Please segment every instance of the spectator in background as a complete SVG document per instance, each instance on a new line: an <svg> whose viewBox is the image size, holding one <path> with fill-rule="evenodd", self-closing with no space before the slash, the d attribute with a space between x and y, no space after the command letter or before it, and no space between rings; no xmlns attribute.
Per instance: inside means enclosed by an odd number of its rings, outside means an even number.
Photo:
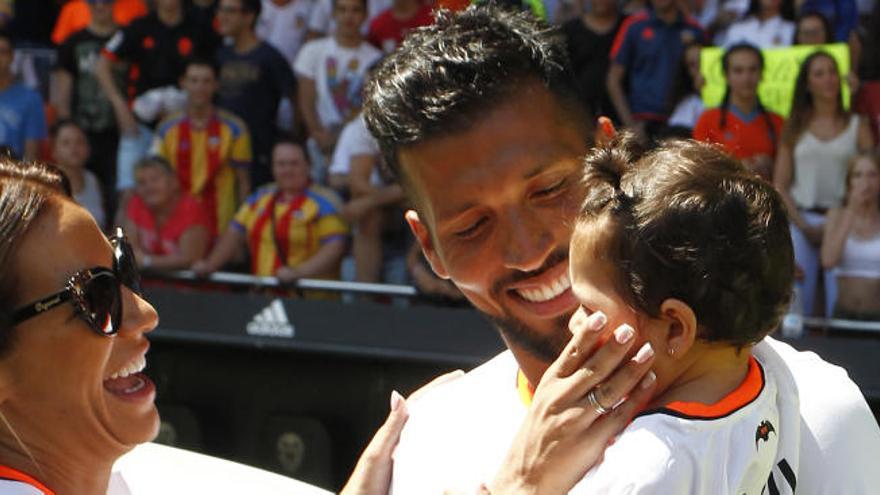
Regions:
<svg viewBox="0 0 880 495"><path fill-rule="evenodd" d="M260 0L220 0L217 19L220 33L233 41L218 51L217 58L220 68L220 86L217 105L242 118L249 128L253 141L253 164L250 171L252 183L255 187L272 181L270 158L272 146L279 134L276 121L279 104L282 97L296 98L296 81L290 66L281 53L256 35L255 28L262 6Z"/></svg>
<svg viewBox="0 0 880 495"><path fill-rule="evenodd" d="M40 95L35 91L16 81L12 69L14 54L14 42L7 34L0 33L0 145L6 145L11 149L15 157L34 160L39 157L40 141L46 138L47 131L43 105Z"/></svg>
<svg viewBox="0 0 880 495"><path fill-rule="evenodd" d="M314 0L314 6L309 19L307 39L309 40L321 38L334 35L336 32L336 21L334 17L335 0ZM370 22L377 16L391 6L392 0L366 0L366 17L364 22L361 27L362 34L366 34Z"/></svg>
<svg viewBox="0 0 880 495"><path fill-rule="evenodd" d="M858 66L858 75L861 80L859 91L855 96L854 106L858 112L868 116L874 136L875 142L880 142L880 50L876 49L880 44L880 1L877 1L868 24L864 46L876 48L862 51Z"/></svg>
<svg viewBox="0 0 880 495"><path fill-rule="evenodd" d="M866 121L846 111L843 104L838 66L833 57L819 50L806 58L802 63L795 85L790 116L784 128L777 156L773 179L789 211L796 262L803 272L803 279L797 283L805 312L811 315L817 301L816 297L819 277L819 254L827 210L841 206L844 197L846 182L846 166L851 157L860 150L869 150L874 144Z"/></svg>
<svg viewBox="0 0 880 495"><path fill-rule="evenodd" d="M366 0L335 0L334 14L337 27L335 35L308 42L298 56L294 67L298 79L299 91L298 103L308 132L310 157L313 161L313 177L320 182L326 173L325 169L332 154L342 127L360 112L362 101L362 90L367 69L381 57L381 52L363 40L360 29L366 14Z"/></svg>
<svg viewBox="0 0 880 495"><path fill-rule="evenodd" d="M433 20L431 5L419 0L392 0L391 7L383 11L370 22L367 37L367 41L385 53L392 53L412 29L431 24Z"/></svg>
<svg viewBox="0 0 880 495"><path fill-rule="evenodd" d="M727 84L721 105L703 113L694 129L693 136L697 140L721 144L730 153L739 159L753 171L766 180L771 180L776 151L781 135L783 121L782 117L765 109L758 94L758 87L761 80L764 67L764 60L760 50L750 44L736 44L727 49L722 59L722 66Z"/></svg>
<svg viewBox="0 0 880 495"><path fill-rule="evenodd" d="M858 24L858 12L855 0L806 0L800 7L800 12L817 12L822 14L831 24L833 28L833 40L837 42L846 42L850 41L850 37L855 34Z"/></svg>
<svg viewBox="0 0 880 495"><path fill-rule="evenodd" d="M467 304L464 296L458 288L449 280L438 277L430 267L418 243L414 242L409 250L407 254L407 266L408 272L420 294L437 302L451 303L457 305L462 303Z"/></svg>
<svg viewBox="0 0 880 495"><path fill-rule="evenodd" d="M333 191L311 183L307 156L303 147L294 141L283 139L274 146L272 164L275 183L264 187L252 194L236 214L234 219L207 258L194 264L192 269L198 274L204 276L220 269L233 258L240 247L247 246L252 264L252 274L260 276L277 276L282 283L292 283L301 278L319 278L338 279L340 262L347 245L348 228L339 214L339 199Z"/></svg>
<svg viewBox="0 0 880 495"><path fill-rule="evenodd" d="M799 45L818 45L831 43L833 34L830 22L821 13L815 12L807 12L800 15L797 20L794 38L794 44Z"/></svg>
<svg viewBox="0 0 880 495"><path fill-rule="evenodd" d="M607 76L607 87L609 96L622 123L644 137L655 137L666 123L670 112L668 99L684 49L690 43L703 40L704 36L702 30L695 20L683 14L675 0L652 0L652 8L628 17L619 30L611 50L611 67Z"/></svg>
<svg viewBox="0 0 880 495"><path fill-rule="evenodd" d="M749 43L761 48L771 48L791 45L794 40L795 27L794 20L794 0L751 0L745 19L736 22L728 29L725 41L726 46L743 43Z"/></svg>
<svg viewBox="0 0 880 495"><path fill-rule="evenodd" d="M120 134L119 148L117 155L117 190L128 190L134 186L133 166L148 153L152 140L152 132L163 111L167 110L169 90L173 93L183 73L186 60L194 55L203 54L211 42L194 37L198 30L194 22L186 16L181 0L156 0L156 10L135 20L127 27L117 32L106 45L97 64L95 74L102 88L112 103ZM130 71L129 86L124 93L113 82L112 65L121 61L130 63L137 68ZM132 106L136 107L139 101L149 102L151 100L158 104L157 108L137 116L132 111Z"/></svg>
<svg viewBox="0 0 880 495"><path fill-rule="evenodd" d="M159 157L150 157L142 160L135 166L136 191L128 205L124 223L126 232L132 245L138 264L142 269L175 270L187 268L205 255L212 242L211 233L214 229L201 204L194 198L181 190L175 171L167 161Z"/></svg>
<svg viewBox="0 0 880 495"><path fill-rule="evenodd" d="M215 65L210 60L194 58L187 63L181 84L187 96L187 109L171 116L158 125L153 151L170 162L176 172L183 191L199 199L203 205L210 221L212 236L223 234L238 207L251 191L249 170L252 165L251 141L247 126L241 119L227 111L216 108L213 103L218 87Z"/></svg>
<svg viewBox="0 0 880 495"><path fill-rule="evenodd" d="M673 86L670 99L673 110L667 123L664 134L668 136L685 137L690 137L694 128L705 109L700 93L705 82L700 69L700 54L703 46L699 43L695 42L686 46L680 65L679 73Z"/></svg>
<svg viewBox="0 0 880 495"><path fill-rule="evenodd" d="M58 119L73 119L87 135L91 152L87 167L97 175L102 185L102 191L110 211L114 211L116 175L116 156L119 136L112 103L102 90L95 76L96 65L102 49L117 30L113 15L114 5L112 1L102 0L90 0L85 4L90 15L88 26L69 35L59 48L55 74L57 92L56 110ZM120 92L125 90L128 67L121 63L113 66L113 83ZM71 1L67 6L80 4Z"/></svg>
<svg viewBox="0 0 880 495"><path fill-rule="evenodd" d="M262 11L257 24L256 30L257 36L263 39L277 49L284 57L292 68L298 53L305 41L308 30L308 20L314 4L312 0L262 0Z"/></svg>
<svg viewBox="0 0 880 495"><path fill-rule="evenodd" d="M595 116L604 115L617 121L616 115L605 85L600 83L608 72L610 63L609 53L622 21L616 0L592 0L586 13L563 24L561 29L566 40L569 57L579 92L586 106L589 115Z"/></svg>
<svg viewBox="0 0 880 495"><path fill-rule="evenodd" d="M837 296L833 302L833 317L838 318L857 320L880 321L880 159L875 155L861 154L854 157L849 164L846 177L847 191L842 207L831 209L828 214L828 221L825 227L821 251L822 266L826 269L833 269L837 280Z"/></svg>
<svg viewBox="0 0 880 495"><path fill-rule="evenodd" d="M384 260L396 251L401 252L398 246L383 246L383 234L387 231L402 227L402 213L399 208L404 199L403 191L399 185L385 178L380 170L381 156L378 144L366 128L363 119L360 115L346 125L341 134L330 169L331 177L345 175L351 199L342 209L343 216L353 227L352 251L355 265L355 280L362 282L382 282ZM404 283L404 280L386 280L390 283Z"/></svg>
<svg viewBox="0 0 880 495"><path fill-rule="evenodd" d="M103 230L107 227L105 210L101 184L98 178L90 171L85 168L90 154L90 147L86 134L80 126L72 120L60 120L52 128L52 155L53 163L61 169L70 181L71 189L75 201L86 209L94 218L99 227Z"/></svg>
<svg viewBox="0 0 880 495"><path fill-rule="evenodd" d="M63 7L54 26L51 37L53 43L60 45L64 43L69 36L92 25L95 5L102 4L111 10L111 21L119 26L126 26L135 19L148 13L147 5L141 0L69 0Z"/></svg>
<svg viewBox="0 0 880 495"><path fill-rule="evenodd" d="M189 0L185 3L187 10L187 15L195 25L196 29L194 36L197 39L203 40L205 55L214 54L220 47L223 41L220 35L217 31L217 21L216 16L218 4L218 0Z"/></svg>
<svg viewBox="0 0 880 495"><path fill-rule="evenodd" d="M62 2L58 0L9 0L11 4L12 17L5 27L5 33L13 39L18 46L25 47L51 48L53 44L51 38L52 29L58 17Z"/></svg>

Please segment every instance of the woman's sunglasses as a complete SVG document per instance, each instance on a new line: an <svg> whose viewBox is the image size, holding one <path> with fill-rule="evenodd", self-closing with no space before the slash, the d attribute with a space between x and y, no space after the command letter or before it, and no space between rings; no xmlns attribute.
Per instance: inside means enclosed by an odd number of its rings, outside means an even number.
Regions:
<svg viewBox="0 0 880 495"><path fill-rule="evenodd" d="M94 331L104 336L114 336L121 327L123 315L121 285L124 285L137 294L141 294L140 278L132 249L121 228L117 228L115 234L109 239L114 251L113 265L112 270L105 267L95 267L82 270L73 275L68 281L64 289L19 309L12 314L13 326L47 311L68 301L73 305L77 316L84 320Z"/></svg>

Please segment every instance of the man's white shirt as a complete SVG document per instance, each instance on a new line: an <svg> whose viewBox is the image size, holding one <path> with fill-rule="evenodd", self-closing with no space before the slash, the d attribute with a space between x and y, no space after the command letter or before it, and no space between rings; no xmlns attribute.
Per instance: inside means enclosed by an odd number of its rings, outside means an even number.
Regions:
<svg viewBox="0 0 880 495"><path fill-rule="evenodd" d="M863 469L880 457L880 432L860 392L842 369L829 365L811 353L800 353L782 343L767 339L752 352L764 373L763 386L758 394L721 417L697 418L671 410L647 412L636 418L606 451L604 461L587 474L571 493L729 493L733 494L794 493L805 494L874 493L880 484L879 469ZM527 410L516 388L518 367L510 352L505 352L461 378L436 388L410 406L410 417L396 452L392 493L442 493L445 489L470 493L482 482L492 481ZM835 404L825 403L825 397L831 397ZM824 390L835 389L830 396Z"/></svg>

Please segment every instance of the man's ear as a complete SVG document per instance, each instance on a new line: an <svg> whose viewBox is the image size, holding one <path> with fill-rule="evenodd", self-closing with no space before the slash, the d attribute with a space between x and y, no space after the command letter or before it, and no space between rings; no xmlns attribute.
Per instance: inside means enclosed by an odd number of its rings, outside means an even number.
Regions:
<svg viewBox="0 0 880 495"><path fill-rule="evenodd" d="M660 307L661 319L667 324L666 345L666 353L673 358L684 356L692 347L697 337L698 328L696 315L689 305L678 299L670 298L663 301Z"/></svg>
<svg viewBox="0 0 880 495"><path fill-rule="evenodd" d="M433 244L433 240L426 224L420 218L418 213L414 210L407 210L405 214L406 221L415 237L419 243L425 257L438 277L449 280L449 276Z"/></svg>

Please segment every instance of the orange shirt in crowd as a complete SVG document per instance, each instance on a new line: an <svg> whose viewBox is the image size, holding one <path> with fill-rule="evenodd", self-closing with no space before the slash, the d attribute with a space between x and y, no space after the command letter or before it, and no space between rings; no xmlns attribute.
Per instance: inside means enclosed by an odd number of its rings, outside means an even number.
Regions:
<svg viewBox="0 0 880 495"><path fill-rule="evenodd" d="M56 45L60 45L70 35L87 27L91 20L89 7L86 0L71 0L65 4L60 13L51 36L52 40ZM117 25L126 27L133 19L147 14L148 10L144 0L115 0L113 8L113 17Z"/></svg>
<svg viewBox="0 0 880 495"><path fill-rule="evenodd" d="M767 126L768 122L764 115L756 111L745 117L732 106L727 113L725 125L723 130L720 125L721 117L721 108L715 108L705 111L700 117L693 131L693 136L696 140L720 144L730 153L740 159L748 158L760 155L775 156L776 146L780 141L783 123L783 118L773 112L768 112L769 119L773 127L772 134Z"/></svg>

